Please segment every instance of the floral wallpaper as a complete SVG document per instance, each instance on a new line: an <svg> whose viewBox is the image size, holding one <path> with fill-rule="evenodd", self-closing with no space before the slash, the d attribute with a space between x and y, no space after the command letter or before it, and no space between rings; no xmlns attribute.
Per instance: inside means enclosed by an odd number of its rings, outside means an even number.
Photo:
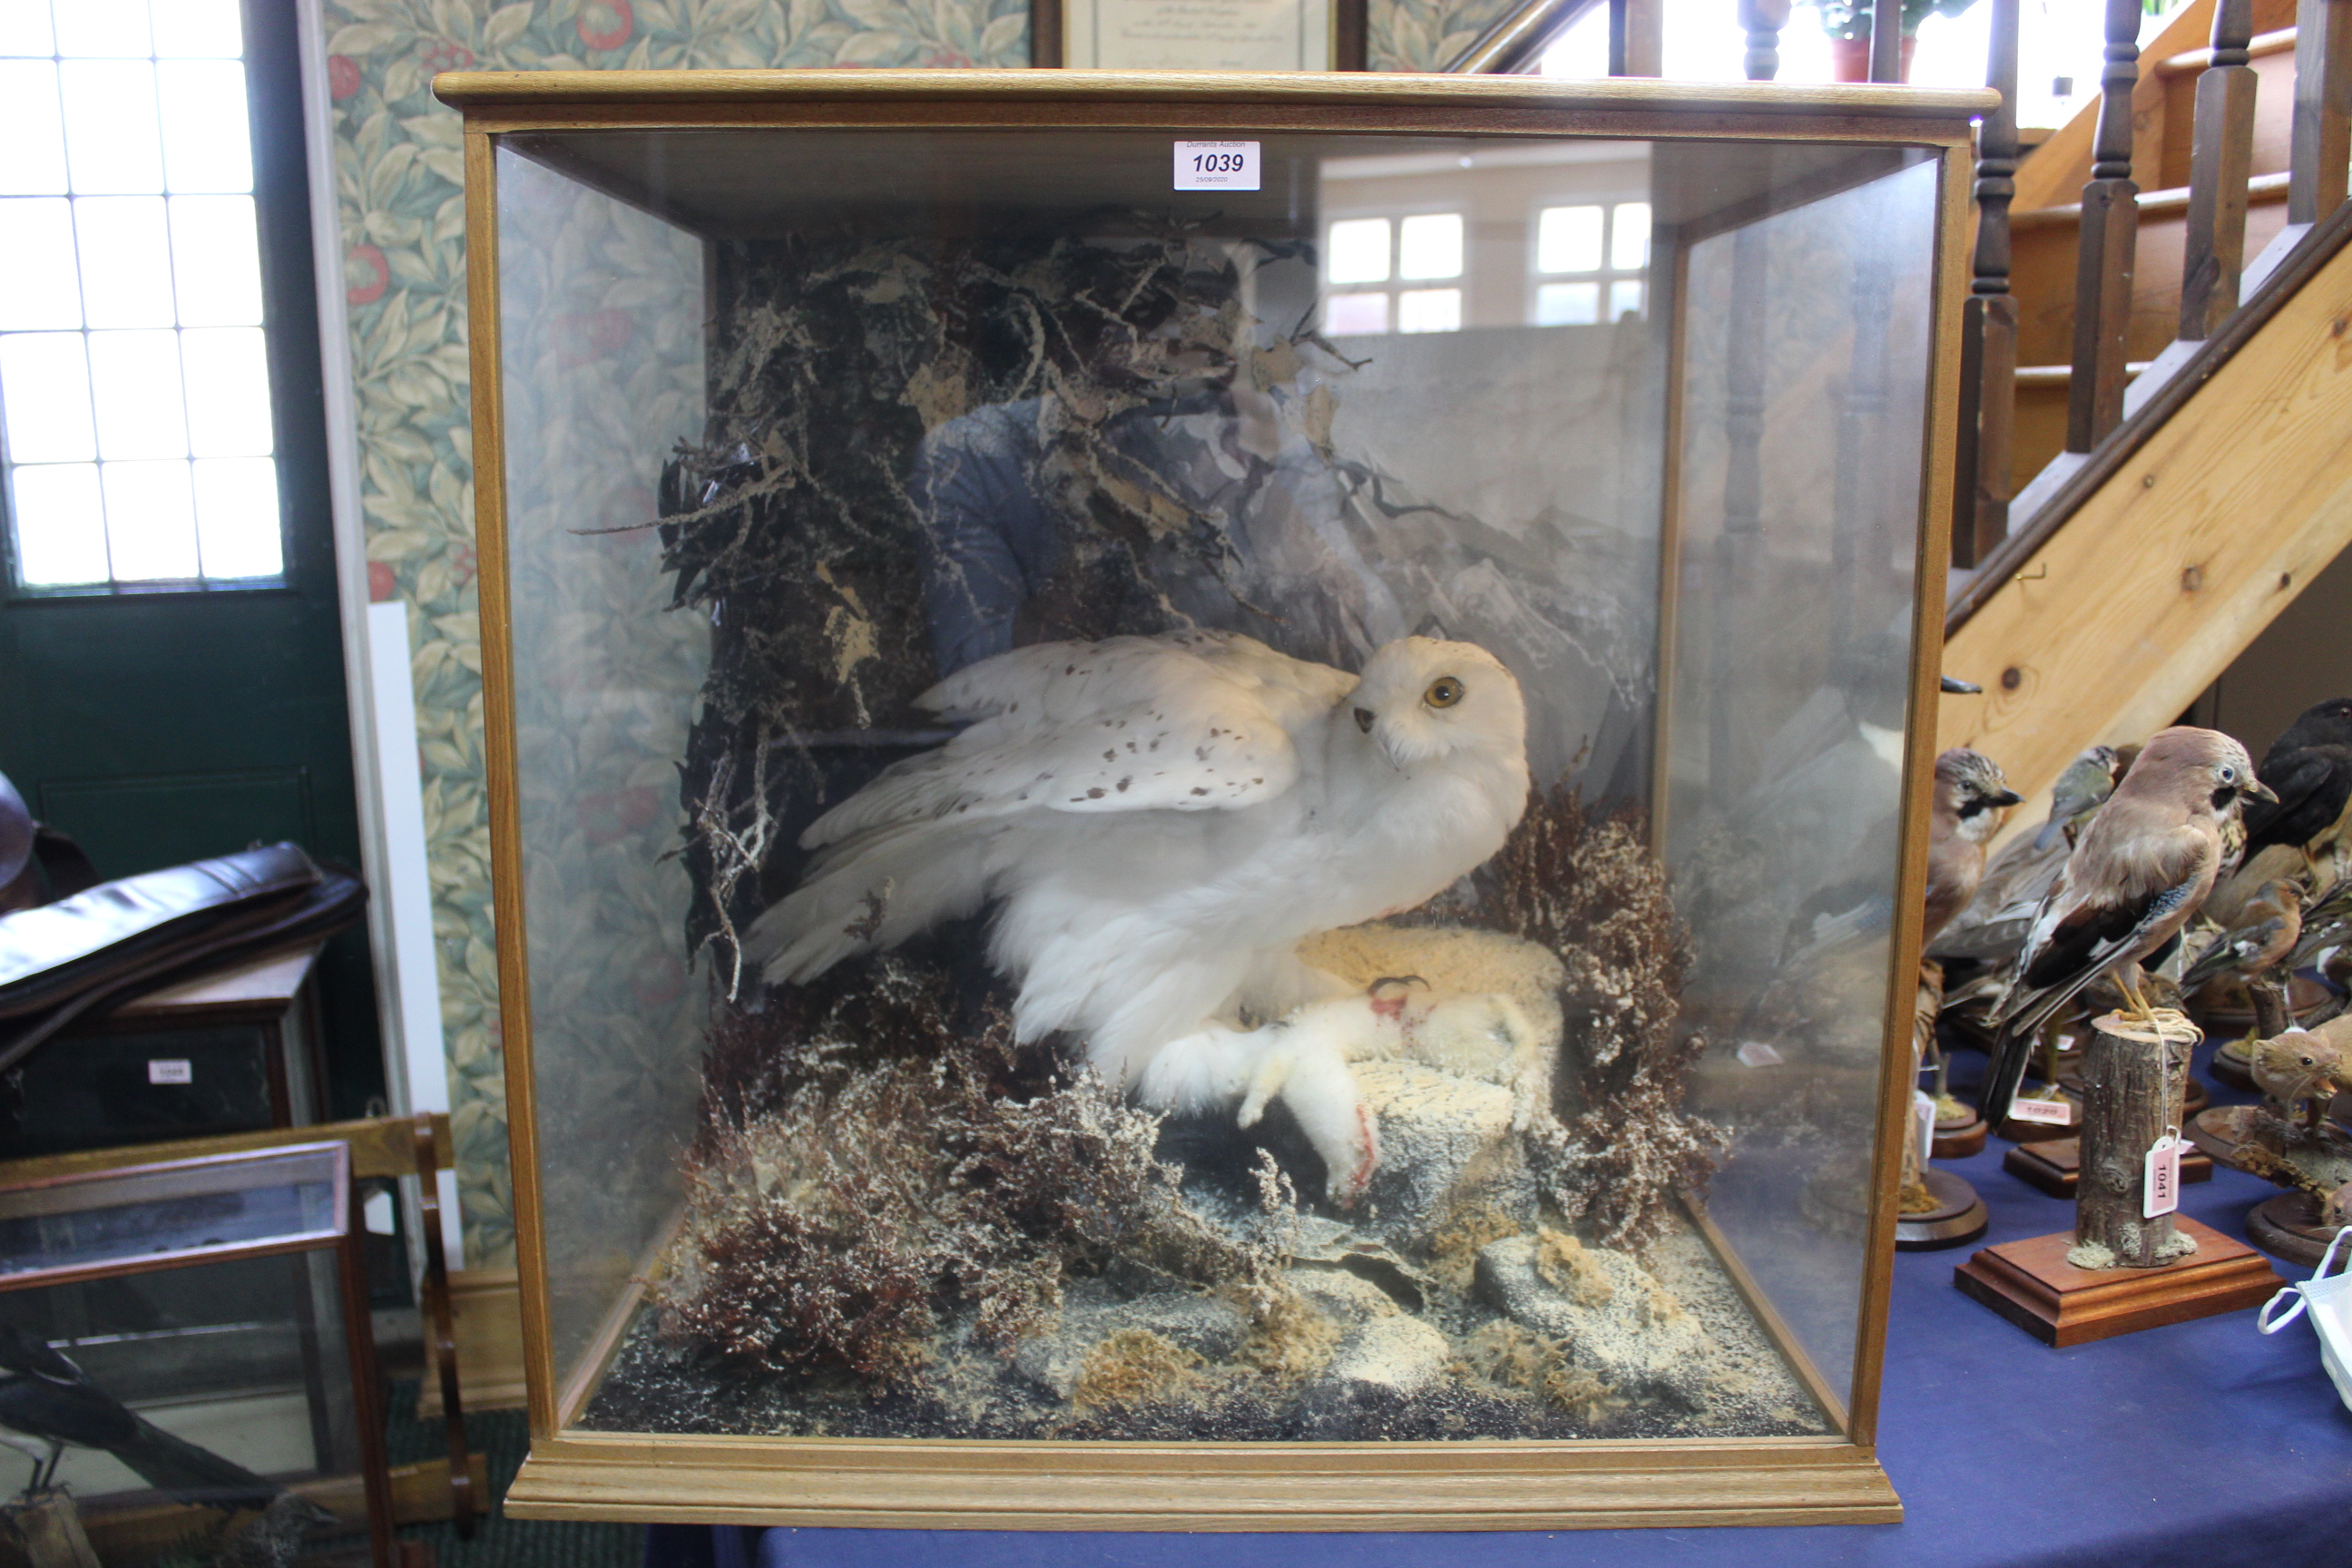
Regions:
<svg viewBox="0 0 2352 1568"><path fill-rule="evenodd" d="M320 0L335 138L338 205L352 342L371 596L410 606L426 834L468 1265L510 1266L514 1256L483 773L482 707L467 361L463 181L459 117L431 98L430 78L444 68L518 69L1015 66L1026 63L1028 0ZM1510 0L1372 0L1369 38L1376 69L1430 69L1467 45ZM582 834L593 843L667 839L677 808L674 788L644 779L574 799ZM628 349L631 327L625 302L571 313L569 366L586 375ZM650 500L651 474L606 494L600 521L617 528L643 520Z"/></svg>

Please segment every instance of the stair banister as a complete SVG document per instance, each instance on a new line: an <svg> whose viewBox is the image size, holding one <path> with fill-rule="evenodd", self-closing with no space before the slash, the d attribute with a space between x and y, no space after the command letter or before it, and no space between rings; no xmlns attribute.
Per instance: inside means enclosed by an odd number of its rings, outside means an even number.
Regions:
<svg viewBox="0 0 2352 1568"><path fill-rule="evenodd" d="M2352 0L2303 0L2298 8L2288 223L2292 226L2317 224L2346 199L2348 132L2352 132Z"/></svg>
<svg viewBox="0 0 2352 1568"><path fill-rule="evenodd" d="M2142 13L2139 0L2105 0L2102 102L2095 133L2092 176L2083 188L2066 452L2087 455L2120 421L2126 384L2126 334L2130 316L2137 222L2137 188L2132 179L2132 94L2137 81L2137 37Z"/></svg>
<svg viewBox="0 0 2352 1568"><path fill-rule="evenodd" d="M2179 337L2197 342L2207 339L2238 305L2242 268L2258 79L2250 63L2249 46L2252 29L2252 0L2217 0L2210 64L2198 79Z"/></svg>
<svg viewBox="0 0 2352 1568"><path fill-rule="evenodd" d="M1975 195L1979 215L1970 298L1964 308L1959 424L1952 564L1961 568L1975 567L2007 533L2011 496L2019 307L2009 285L2012 263L2010 214L2019 155L2016 101L2021 0L1990 0L1988 86L2001 95L2001 103L1979 123Z"/></svg>

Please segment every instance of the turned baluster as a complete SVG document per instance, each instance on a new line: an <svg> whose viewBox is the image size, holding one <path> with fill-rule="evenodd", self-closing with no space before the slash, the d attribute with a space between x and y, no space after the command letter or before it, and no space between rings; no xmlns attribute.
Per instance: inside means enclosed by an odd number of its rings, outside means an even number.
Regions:
<svg viewBox="0 0 2352 1568"><path fill-rule="evenodd" d="M1612 76L1657 77L1663 75L1663 0L1610 0L1610 72Z"/></svg>
<svg viewBox="0 0 2352 1568"><path fill-rule="evenodd" d="M2138 188L2131 179L2132 98L2137 79L2137 33L2142 15L2140 0L2106 0L2103 97L2095 132L2092 178L2083 187L2066 451L2087 454L2120 421L2126 382L2126 341L2132 301Z"/></svg>
<svg viewBox="0 0 2352 1568"><path fill-rule="evenodd" d="M1869 81L1875 83L1895 83L1901 80L1900 55L1902 0L1873 0Z"/></svg>
<svg viewBox="0 0 2352 1568"><path fill-rule="evenodd" d="M2347 149L2352 142L2352 0L2302 0L2298 7L2288 219L2289 225L2312 225L2328 216L2347 198Z"/></svg>
<svg viewBox="0 0 2352 1568"><path fill-rule="evenodd" d="M1747 50L1744 62L1747 78L1751 80L1773 80L1780 67L1779 37L1790 14L1790 0L1739 0L1738 18L1746 33Z"/></svg>
<svg viewBox="0 0 2352 1568"><path fill-rule="evenodd" d="M2020 0L1992 0L1987 86L2000 94L2002 102L1979 123L1976 193L1979 215L1970 298L1964 308L1961 371L1961 411L1953 531L1953 566L1974 567L2007 535L2011 500L2018 308L2010 288L2011 248L2010 210L2020 154L2016 114Z"/></svg>
<svg viewBox="0 0 2352 1568"><path fill-rule="evenodd" d="M2248 44L2252 31L2252 0L2218 0L2212 32L2212 58L2197 88L2179 338L2197 342L2210 336L2238 303L2242 266L2258 78L2249 64Z"/></svg>

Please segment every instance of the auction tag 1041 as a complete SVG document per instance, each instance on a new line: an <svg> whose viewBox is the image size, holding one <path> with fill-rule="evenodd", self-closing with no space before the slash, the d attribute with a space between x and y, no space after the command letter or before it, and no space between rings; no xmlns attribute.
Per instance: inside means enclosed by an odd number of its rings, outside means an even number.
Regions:
<svg viewBox="0 0 2352 1568"><path fill-rule="evenodd" d="M2144 1160L2143 1218L2152 1218L2176 1212L2178 1205L2182 1141L2175 1131L2168 1131L2150 1147Z"/></svg>
<svg viewBox="0 0 2352 1568"><path fill-rule="evenodd" d="M1173 177L1175 190L1223 190L1254 192L1260 190L1260 142L1254 141L1179 141L1174 143Z"/></svg>

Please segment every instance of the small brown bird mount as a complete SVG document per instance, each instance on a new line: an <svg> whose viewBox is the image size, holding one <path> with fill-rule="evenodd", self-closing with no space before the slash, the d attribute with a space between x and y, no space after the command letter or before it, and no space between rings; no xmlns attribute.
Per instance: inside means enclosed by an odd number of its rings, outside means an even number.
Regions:
<svg viewBox="0 0 2352 1568"><path fill-rule="evenodd" d="M2184 1017L2159 1012L2145 1018L2109 1013L2096 1020L2084 1066L2084 1089L2074 1230L1984 1248L1955 1270L1957 1287L2051 1345L2062 1347L2258 1305L2284 1282L2253 1249L2174 1212L2180 1173L2182 1102L2189 1054L2201 1037Z"/></svg>

